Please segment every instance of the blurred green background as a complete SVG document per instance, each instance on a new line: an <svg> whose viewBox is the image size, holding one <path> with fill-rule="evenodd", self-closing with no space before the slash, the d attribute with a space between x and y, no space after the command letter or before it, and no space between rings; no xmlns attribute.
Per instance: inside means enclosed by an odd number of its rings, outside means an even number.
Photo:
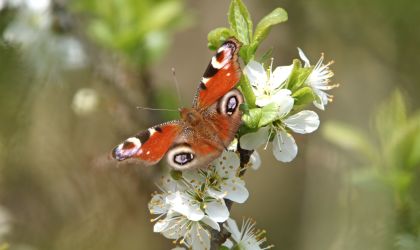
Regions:
<svg viewBox="0 0 420 250"><path fill-rule="evenodd" d="M153 233L147 203L155 187L153 181L165 167L146 167L131 163L116 164L108 159L108 152L123 139L151 125L176 117L177 113L137 110L136 106L176 109L181 106L189 106L200 78L212 54L207 48L207 33L216 27L226 26L229 1L131 0L102 1L98 0L0 0L0 242L8 242L10 249L126 249L171 249L171 242L160 235ZM274 28L260 51L273 47L274 65L288 65L297 55L296 47L300 46L314 63L324 51L327 60L334 60L335 82L342 84L331 92L336 96L324 112L319 111L322 126L315 134L297 138L300 153L293 163L285 164L275 161L270 151L260 150L264 165L257 171L249 171L245 177L251 198L243 205L234 205L232 212L234 218L253 217L260 228L267 230L268 241L280 249L318 250L353 249L420 249L420 115L419 111L420 47L420 2L383 0L361 1L317 0L301 1L245 0L254 20L258 20L277 6L285 8L289 14L289 21ZM181 104L177 98L171 70L174 66L180 84Z"/></svg>

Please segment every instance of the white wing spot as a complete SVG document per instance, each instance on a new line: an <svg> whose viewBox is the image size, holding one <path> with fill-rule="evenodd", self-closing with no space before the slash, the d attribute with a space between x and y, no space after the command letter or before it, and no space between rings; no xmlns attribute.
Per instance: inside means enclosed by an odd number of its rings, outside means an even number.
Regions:
<svg viewBox="0 0 420 250"><path fill-rule="evenodd" d="M221 69L224 65L225 67L226 61L227 60L225 60L220 63L218 62L216 57L214 56L213 55L211 63L213 67L213 68L217 69Z"/></svg>
<svg viewBox="0 0 420 250"><path fill-rule="evenodd" d="M153 128L149 128L148 131L149 129L150 137L155 133L156 133L156 130Z"/></svg>
<svg viewBox="0 0 420 250"><path fill-rule="evenodd" d="M201 83L202 82L204 84L206 84L209 80L209 78L202 77Z"/></svg>
<svg viewBox="0 0 420 250"><path fill-rule="evenodd" d="M228 73L225 75L229 77L231 74L232 73Z"/></svg>

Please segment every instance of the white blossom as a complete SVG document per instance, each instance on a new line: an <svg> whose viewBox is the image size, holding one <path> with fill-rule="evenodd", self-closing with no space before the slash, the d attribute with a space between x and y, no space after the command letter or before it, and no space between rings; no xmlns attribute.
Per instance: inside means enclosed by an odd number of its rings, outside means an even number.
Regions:
<svg viewBox="0 0 420 250"><path fill-rule="evenodd" d="M335 74L330 70L329 66L333 63L332 61L326 64L323 64L324 57L323 53L320 58L313 68L310 74L306 80L305 83L312 88L317 98L316 98L313 103L318 109L324 110L328 102L331 101L333 96L324 92L339 86L338 84L330 85L330 79ZM304 53L300 48L298 48L299 56L304 62L306 67L312 67L309 60Z"/></svg>
<svg viewBox="0 0 420 250"><path fill-rule="evenodd" d="M253 87L254 93L256 97L256 104L261 107L265 106L280 99L282 95L287 95L290 91L286 89L282 89L282 86L289 76L293 68L293 65L285 66L279 66L273 72L271 66L267 72L264 68L263 65L255 61L251 61L245 66L244 72Z"/></svg>
<svg viewBox="0 0 420 250"><path fill-rule="evenodd" d="M154 232L161 233L167 238L172 239L181 243L194 250L201 250L210 249L210 234L208 230L208 226L220 231L219 225L211 220L209 220L207 216L203 217L201 221L191 221L186 217L178 213L174 212L170 212L164 219L160 220L155 224L154 228Z"/></svg>
<svg viewBox="0 0 420 250"><path fill-rule="evenodd" d="M231 248L235 246L238 247L234 249L247 250L259 250L268 249L273 247L272 245L263 247L262 244L266 242L265 231L255 229L255 222L249 219L243 221L242 226L240 231L236 223L233 219L229 219L223 226L231 233L231 237L224 244L224 246Z"/></svg>
<svg viewBox="0 0 420 250"><path fill-rule="evenodd" d="M320 123L318 115L314 111L304 110L292 115L290 113L293 107L293 99L290 94L280 96L277 102L279 103L278 120L282 123L278 125L271 124L265 127L260 128L258 131L243 135L240 139L241 147L250 150L255 149L262 145L267 145L272 135L274 134L273 145L273 153L276 159L283 162L290 162L296 157L298 150L296 143L292 135L287 131L289 130L301 134L311 133L317 129Z"/></svg>

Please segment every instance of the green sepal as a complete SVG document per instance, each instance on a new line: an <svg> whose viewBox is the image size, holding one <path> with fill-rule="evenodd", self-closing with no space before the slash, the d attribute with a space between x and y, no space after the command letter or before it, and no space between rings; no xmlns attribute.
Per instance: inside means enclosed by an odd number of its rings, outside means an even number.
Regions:
<svg viewBox="0 0 420 250"><path fill-rule="evenodd" d="M275 103L271 103L261 108L262 112L261 117L259 121L258 126L259 128L265 126L278 119L278 105Z"/></svg>
<svg viewBox="0 0 420 250"><path fill-rule="evenodd" d="M250 112L249 111L249 105L246 103L242 103L242 105L241 103L239 107L240 111L242 111L244 113Z"/></svg>
<svg viewBox="0 0 420 250"><path fill-rule="evenodd" d="M297 90L297 91L292 94L292 96L294 99L294 108L293 106L294 111L298 111L301 110L307 106L315 100L315 97L313 91L310 87L304 87Z"/></svg>
<svg viewBox="0 0 420 250"><path fill-rule="evenodd" d="M234 35L234 33L231 29L224 27L218 27L209 32L208 37L208 48L212 50L215 50L220 47L222 43L231 37L235 36Z"/></svg>
<svg viewBox="0 0 420 250"><path fill-rule="evenodd" d="M252 128L258 128L259 122L261 120L262 114L262 109L260 108L251 108L253 109L249 109L249 111L242 116L242 120L247 127Z"/></svg>
<svg viewBox="0 0 420 250"><path fill-rule="evenodd" d="M291 72L289 77L287 81L286 82L286 88L292 90L292 92L298 80L299 74L300 74L299 72L301 68L301 61L297 59L294 59L292 65L293 65L292 72Z"/></svg>

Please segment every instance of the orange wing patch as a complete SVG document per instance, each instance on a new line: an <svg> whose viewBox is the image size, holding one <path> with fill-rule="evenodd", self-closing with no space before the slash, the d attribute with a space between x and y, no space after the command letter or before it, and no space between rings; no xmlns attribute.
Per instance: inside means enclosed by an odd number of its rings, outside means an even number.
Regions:
<svg viewBox="0 0 420 250"><path fill-rule="evenodd" d="M217 51L216 55L213 56L202 78L193 106L202 109L211 105L235 86L240 79L241 72L238 61L238 55L241 44L236 39L232 38L224 43Z"/></svg>
<svg viewBox="0 0 420 250"><path fill-rule="evenodd" d="M134 157L140 159L144 161L148 164L154 164L158 162L165 154L169 148L172 144L174 140L180 132L182 128L178 123L167 123L167 124L156 126L149 129L150 135L147 141L143 144Z"/></svg>

